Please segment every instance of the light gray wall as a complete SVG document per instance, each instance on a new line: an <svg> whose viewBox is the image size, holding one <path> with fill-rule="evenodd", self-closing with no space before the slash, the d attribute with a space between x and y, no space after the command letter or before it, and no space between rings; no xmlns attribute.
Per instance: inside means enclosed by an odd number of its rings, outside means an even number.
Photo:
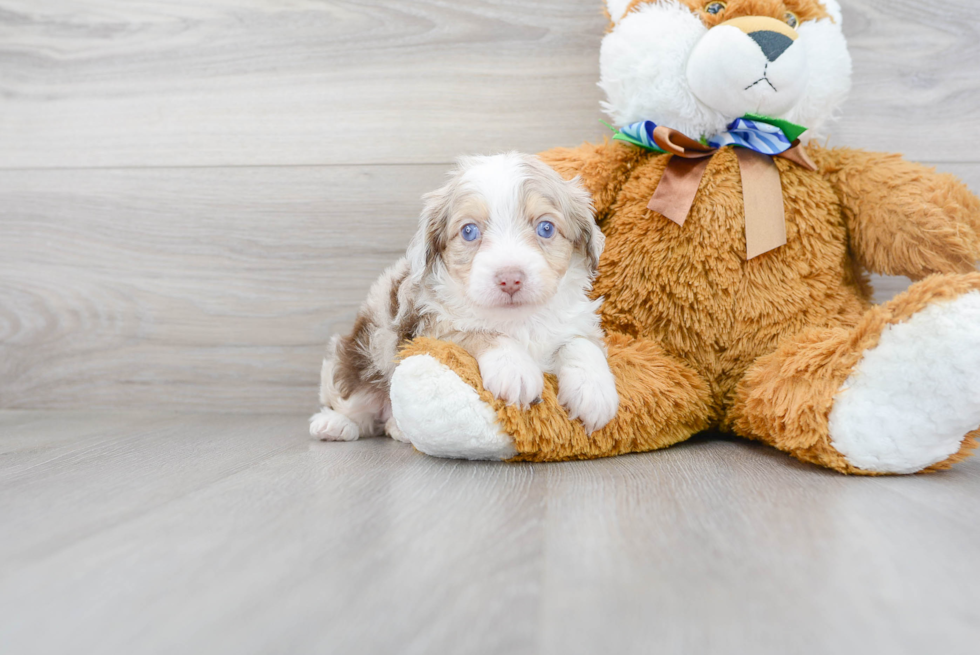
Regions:
<svg viewBox="0 0 980 655"><path fill-rule="evenodd" d="M414 225L421 193L437 186L449 162L459 153L516 149L530 152L601 137L597 53L604 26L599 0L481 1L387 0L275 2L271 0L0 0L0 408L39 408L144 406L211 411L312 411L322 346L330 333L349 324L372 279L404 249ZM980 192L980 159L975 152L980 113L980 1L845 0L845 25L855 61L855 90L831 143L903 152L959 175ZM902 284L892 279L881 285L885 296Z"/></svg>

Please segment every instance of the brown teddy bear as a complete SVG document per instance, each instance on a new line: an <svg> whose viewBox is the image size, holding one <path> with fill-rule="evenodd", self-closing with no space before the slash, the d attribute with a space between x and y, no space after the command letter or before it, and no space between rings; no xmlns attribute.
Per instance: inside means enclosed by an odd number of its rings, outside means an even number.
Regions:
<svg viewBox="0 0 980 655"><path fill-rule="evenodd" d="M543 402L526 410L506 405L483 389L475 360L455 345L420 338L406 347L390 388L394 416L403 435L424 453L449 457L543 461L601 457L664 448L711 427L768 443L804 461L854 474L902 474L943 469L969 455L980 427L980 249L980 202L958 180L891 155L799 144L818 136L849 90L851 68L836 0L607 0L610 27L601 48L601 86L608 96L603 108L619 128L611 141L546 152L541 157L569 179L578 176L593 195L599 224L608 239L593 294L606 298L601 312L621 404L614 422L589 436L557 403L555 379L547 380ZM882 305L872 305L867 271L916 279L907 292Z"/></svg>

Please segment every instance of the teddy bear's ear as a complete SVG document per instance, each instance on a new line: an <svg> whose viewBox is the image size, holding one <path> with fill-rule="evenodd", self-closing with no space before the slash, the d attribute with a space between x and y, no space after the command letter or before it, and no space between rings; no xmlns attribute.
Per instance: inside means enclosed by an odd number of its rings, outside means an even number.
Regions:
<svg viewBox="0 0 980 655"><path fill-rule="evenodd" d="M836 24L840 25L842 22L842 10L837 0L819 0L826 10L831 16Z"/></svg>
<svg viewBox="0 0 980 655"><path fill-rule="evenodd" d="M605 0L606 10L613 24L618 24L625 14L632 0Z"/></svg>

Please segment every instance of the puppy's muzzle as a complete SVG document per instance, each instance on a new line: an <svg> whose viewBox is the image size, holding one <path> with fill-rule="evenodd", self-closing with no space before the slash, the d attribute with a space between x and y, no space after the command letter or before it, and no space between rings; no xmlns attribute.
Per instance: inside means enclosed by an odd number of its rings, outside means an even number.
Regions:
<svg viewBox="0 0 980 655"><path fill-rule="evenodd" d="M516 268L500 269L495 275L494 280L498 288L512 297L523 287L525 279L524 271Z"/></svg>

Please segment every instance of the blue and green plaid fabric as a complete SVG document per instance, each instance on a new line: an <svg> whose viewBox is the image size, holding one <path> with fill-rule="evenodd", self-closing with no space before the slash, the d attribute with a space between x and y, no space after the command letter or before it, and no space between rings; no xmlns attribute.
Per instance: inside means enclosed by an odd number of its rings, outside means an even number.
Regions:
<svg viewBox="0 0 980 655"><path fill-rule="evenodd" d="M653 134L657 124L652 121L642 121L620 128L619 133L626 136L628 141L641 146L647 149L663 152L654 141Z"/></svg>
<svg viewBox="0 0 980 655"><path fill-rule="evenodd" d="M706 140L710 147L720 148L731 145L747 148L763 154L774 156L784 153L792 147L792 142L778 126L746 118L738 118L730 125L727 131ZM615 137L655 151L664 152L655 143L653 135L658 124L651 121L641 121L621 128Z"/></svg>
<svg viewBox="0 0 980 655"><path fill-rule="evenodd" d="M766 155L774 156L782 153L792 148L792 143L784 134L783 130L776 126L751 120L746 118L738 118L730 125L727 131L708 139L708 144L713 147L720 148L730 145L744 147Z"/></svg>

